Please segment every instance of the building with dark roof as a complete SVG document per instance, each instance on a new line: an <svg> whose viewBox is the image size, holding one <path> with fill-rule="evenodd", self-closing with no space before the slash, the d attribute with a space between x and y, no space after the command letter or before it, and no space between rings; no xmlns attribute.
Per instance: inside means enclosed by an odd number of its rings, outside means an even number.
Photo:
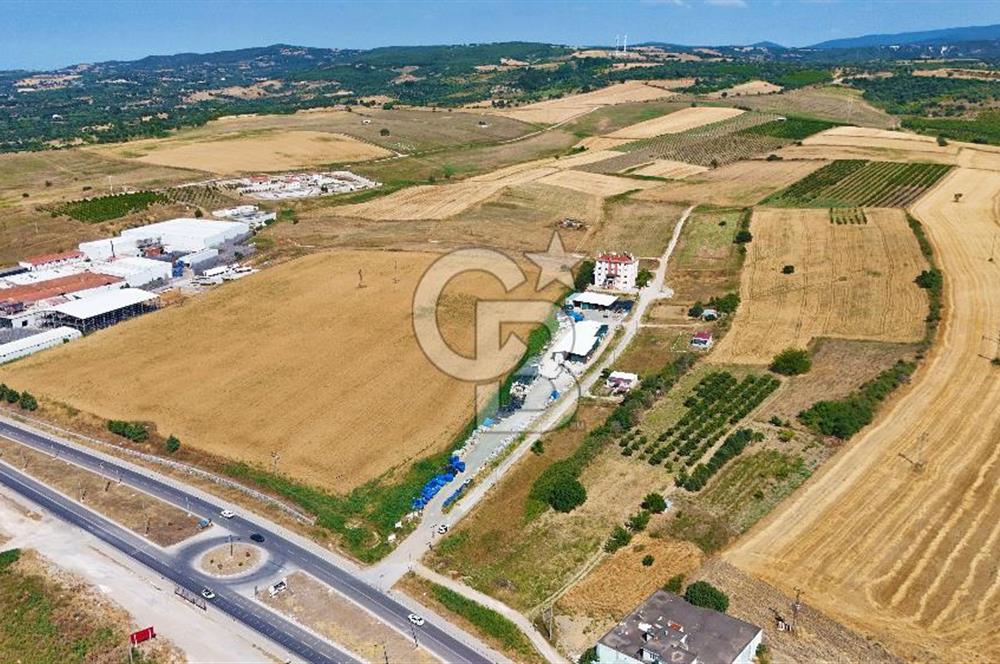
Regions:
<svg viewBox="0 0 1000 664"><path fill-rule="evenodd" d="M751 664L763 637L761 628L716 611L694 606L677 595L664 591L657 591L600 639L597 645L598 664Z"/></svg>

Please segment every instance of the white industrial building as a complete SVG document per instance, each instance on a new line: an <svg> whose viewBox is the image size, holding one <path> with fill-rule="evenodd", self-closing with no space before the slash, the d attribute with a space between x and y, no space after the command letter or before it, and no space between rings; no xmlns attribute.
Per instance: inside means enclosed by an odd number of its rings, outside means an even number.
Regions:
<svg viewBox="0 0 1000 664"><path fill-rule="evenodd" d="M68 327L60 327L55 329L47 330L28 336L16 339L0 345L0 365L32 354L51 347L57 346L82 336L81 331Z"/></svg>
<svg viewBox="0 0 1000 664"><path fill-rule="evenodd" d="M585 321L574 321L570 331L556 340L550 349L550 353L557 362L572 361L586 361L598 346L608 331L608 325L599 322L583 320Z"/></svg>
<svg viewBox="0 0 1000 664"><path fill-rule="evenodd" d="M188 218L178 218L122 231L121 237L133 241L137 244L152 241L158 241L165 251L184 253L195 252L220 246L227 242L236 240L249 234L251 228L246 223L231 221L207 220Z"/></svg>
<svg viewBox="0 0 1000 664"><path fill-rule="evenodd" d="M575 293L566 298L565 303L571 306L583 309L598 309L605 310L614 306L618 302L618 297L612 294L591 292L583 292L581 293Z"/></svg>
<svg viewBox="0 0 1000 664"><path fill-rule="evenodd" d="M169 262L136 256L122 256L111 260L93 263L90 271L113 276L121 277L129 287L140 288L158 282L166 282L170 280L172 275L172 267Z"/></svg>
<svg viewBox="0 0 1000 664"><path fill-rule="evenodd" d="M45 270L74 264L83 260L84 256L82 252L75 250L70 251L29 257L24 260L19 262L19 266L25 268L30 271Z"/></svg>
<svg viewBox="0 0 1000 664"><path fill-rule="evenodd" d="M248 224L251 229L257 229L265 226L270 222L275 221L278 215L274 212L268 212L262 211L257 205L243 205L235 207L211 211L212 216L218 219L223 219L240 222Z"/></svg>
<svg viewBox="0 0 1000 664"><path fill-rule="evenodd" d="M603 252L597 255L594 270L594 285L599 288L610 290L625 291L635 290L638 273L638 261L633 255L626 253Z"/></svg>
<svg viewBox="0 0 1000 664"><path fill-rule="evenodd" d="M91 261L107 260L118 256L136 256L140 253L135 238L117 237L79 243L79 249Z"/></svg>

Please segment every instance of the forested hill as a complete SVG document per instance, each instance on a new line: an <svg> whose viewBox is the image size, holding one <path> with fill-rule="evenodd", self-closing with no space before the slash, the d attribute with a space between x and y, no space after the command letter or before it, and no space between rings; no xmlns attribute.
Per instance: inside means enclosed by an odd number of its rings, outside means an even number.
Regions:
<svg viewBox="0 0 1000 664"><path fill-rule="evenodd" d="M873 34L850 38L831 40L816 44L811 47L817 49L851 49L913 44L936 45L950 45L965 42L984 42L1000 40L1000 25L989 25L987 26L973 26L891 34Z"/></svg>

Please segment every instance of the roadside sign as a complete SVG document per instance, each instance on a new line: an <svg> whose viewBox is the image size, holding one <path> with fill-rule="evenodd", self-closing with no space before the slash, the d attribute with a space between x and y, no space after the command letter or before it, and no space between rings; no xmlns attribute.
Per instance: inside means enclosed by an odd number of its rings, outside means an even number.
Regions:
<svg viewBox="0 0 1000 664"><path fill-rule="evenodd" d="M130 644L134 646L144 642L156 637L156 634L153 625L130 634L129 639Z"/></svg>

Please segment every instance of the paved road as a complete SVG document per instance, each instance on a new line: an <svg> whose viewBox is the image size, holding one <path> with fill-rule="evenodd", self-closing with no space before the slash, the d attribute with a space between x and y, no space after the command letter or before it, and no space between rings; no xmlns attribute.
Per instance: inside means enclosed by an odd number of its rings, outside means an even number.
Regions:
<svg viewBox="0 0 1000 664"><path fill-rule="evenodd" d="M165 555L140 537L97 515L4 463L0 463L0 483L15 491L59 518L86 531L144 565L171 582L197 595L205 585L202 578L187 566L175 566L169 555ZM216 598L211 602L211 606L229 615L308 662L361 664L357 659L290 622L264 609L249 599L225 588L215 588Z"/></svg>
<svg viewBox="0 0 1000 664"><path fill-rule="evenodd" d="M4 483L27 496L60 517L84 528L120 550L186 588L201 589L202 583L209 582L219 595L216 606L311 662L357 661L352 657L329 646L328 655L313 645L307 656L284 641L306 648L310 640L299 641L290 636L296 632L318 642L312 635L286 621L276 619L274 614L232 590L225 589L219 580L209 580L185 564L177 564L174 569L163 561L178 562L170 555L153 553L154 547L137 536L95 515L31 479L1 464L5 477L17 485ZM411 626L407 617L411 611L400 602L322 556L277 533L262 522L241 515L220 524L245 541L255 532L264 536L263 548L331 586L377 616L380 620L406 633L411 633ZM127 465L113 462L49 435L29 429L13 421L0 419L0 435L45 453L54 454L77 465L116 479L200 516L219 521L218 514L226 505L136 471ZM457 638L428 619L415 633L420 645L449 664L491 662L486 655ZM268 623L284 623L290 630L268 627ZM179 574L184 583L174 580ZM268 629L276 630L277 638Z"/></svg>

